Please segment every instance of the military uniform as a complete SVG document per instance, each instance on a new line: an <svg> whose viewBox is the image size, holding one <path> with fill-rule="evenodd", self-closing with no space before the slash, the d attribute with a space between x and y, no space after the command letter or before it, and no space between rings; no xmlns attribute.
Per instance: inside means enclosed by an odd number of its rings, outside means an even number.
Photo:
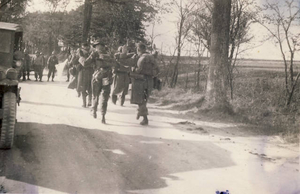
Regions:
<svg viewBox="0 0 300 194"><path fill-rule="evenodd" d="M110 96L112 80L112 64L114 61L109 55L101 53L97 53L94 57L95 61L95 65L96 69L92 79L92 87L93 99L92 114L96 119L97 117L97 109L99 102L99 98L101 94L101 101L100 103L101 105L102 123L106 123L105 118L105 117L107 110L108 101Z"/></svg>
<svg viewBox="0 0 300 194"><path fill-rule="evenodd" d="M72 62L73 56L73 54L70 54L68 57L65 69L66 69L67 73L67 78L66 82L69 82L70 78L70 71L69 73L70 68L74 67L73 66Z"/></svg>
<svg viewBox="0 0 300 194"><path fill-rule="evenodd" d="M52 54L49 58L47 62L48 70L49 70L48 75L48 82L52 74L52 81L54 81L55 74L56 70L56 67L55 67L58 63L58 59L54 54L53 52Z"/></svg>
<svg viewBox="0 0 300 194"><path fill-rule="evenodd" d="M30 69L31 59L29 55L27 55L29 54L25 52L24 57L23 72L22 71L23 75L23 81L25 81L26 79L26 74L27 76L27 80L29 80L31 79L29 78L30 74Z"/></svg>
<svg viewBox="0 0 300 194"><path fill-rule="evenodd" d="M92 91L91 84L92 76L94 71L93 66L92 57L90 56L88 56L92 53L88 51L84 51L82 56L80 56L78 60L79 64L77 65L78 75L77 91L81 93L83 101L83 107L86 107L86 99L88 96L88 106L91 106L92 102Z"/></svg>
<svg viewBox="0 0 300 194"><path fill-rule="evenodd" d="M128 66L126 63L125 65L117 62L117 66L114 69L113 74L114 72L113 80L113 84L112 101L115 105L119 96L121 106L123 106L123 105L125 101L125 97L128 93L128 92L130 81L129 73L131 72L131 66ZM132 55L127 55L128 58L132 57ZM114 56L119 56L117 55L122 53L118 53Z"/></svg>
<svg viewBox="0 0 300 194"><path fill-rule="evenodd" d="M39 81L42 81L43 72L45 60L43 56L44 55L39 55L39 54L34 58L33 65L34 63L35 78L37 82L39 78Z"/></svg>
<svg viewBox="0 0 300 194"><path fill-rule="evenodd" d="M159 70L158 67L157 63L153 55L149 54L144 51L138 55L126 60L124 57L121 57L121 61L128 64L129 63L135 64L135 67L133 73L131 74L132 80L132 84L131 103L133 104L137 104L138 106L137 118L138 120L140 116L144 116L144 120L139 124L144 125L148 125L148 121L147 114L148 116L147 102L151 93L153 89L153 77L157 75Z"/></svg>

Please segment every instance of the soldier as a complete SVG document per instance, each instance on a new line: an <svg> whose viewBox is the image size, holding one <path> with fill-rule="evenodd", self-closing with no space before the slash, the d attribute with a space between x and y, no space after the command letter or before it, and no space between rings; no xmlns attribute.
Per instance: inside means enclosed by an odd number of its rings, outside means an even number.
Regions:
<svg viewBox="0 0 300 194"><path fill-rule="evenodd" d="M35 74L35 80L36 78L35 82L36 80L37 82L39 77L39 81L42 82L43 71L44 67L45 60L42 54L41 56L39 51L36 51L36 55L33 61Z"/></svg>
<svg viewBox="0 0 300 194"><path fill-rule="evenodd" d="M14 53L13 58L14 62L12 66L12 67L16 69L18 73L18 76L17 77L20 82L20 79L22 75L24 63L24 53L22 51L18 50L17 49Z"/></svg>
<svg viewBox="0 0 300 194"><path fill-rule="evenodd" d="M24 57L23 72L23 81L26 81L26 74L27 76L27 80L30 80L29 75L30 77L30 69L31 59L28 53L28 50L26 49L24 49Z"/></svg>
<svg viewBox="0 0 300 194"><path fill-rule="evenodd" d="M118 63L117 61L117 65L114 69L113 74L114 72L113 83L112 101L115 105L119 97L120 100L120 104L122 107L125 101L125 97L128 93L129 86L130 80L129 74L131 70L131 66L129 66L125 64L126 65L125 67L122 63ZM121 45L118 49L118 53L115 54L116 59L118 62L118 57L122 52L122 47ZM127 55L128 58L132 57L134 53Z"/></svg>
<svg viewBox="0 0 300 194"><path fill-rule="evenodd" d="M69 82L70 80L70 72L69 71L71 67L72 69L72 59L74 58L73 55L73 51L70 51L70 52L68 56L65 68L67 72L67 78L66 82Z"/></svg>
<svg viewBox="0 0 300 194"><path fill-rule="evenodd" d="M115 61L109 54L106 54L105 44L98 39L93 42L93 47L95 48L96 52L91 55L91 56L95 62L95 73L93 74L92 83L93 100L93 104L91 112L94 118L97 118L97 109L99 101L99 97L101 93L101 105L102 123L104 124L106 123L105 116L107 111L107 107L110 93L111 92L112 76L112 64L116 62Z"/></svg>
<svg viewBox="0 0 300 194"><path fill-rule="evenodd" d="M126 55L127 50L126 46L122 48L126 51L120 56L120 61L125 64L136 64L133 73L131 74L132 80L132 85L131 104L138 104L138 108L137 119L139 119L142 115L143 121L139 124L144 125L148 125L149 121L147 115L148 115L147 102L153 88L153 77L157 76L159 72L158 66L155 59L153 55L146 52L146 45L140 42L137 46L137 56L133 56L132 58L126 60Z"/></svg>
<svg viewBox="0 0 300 194"><path fill-rule="evenodd" d="M92 92L91 83L92 77L94 70L93 64L91 60L89 59L88 61L87 59L90 55L92 53L90 48L87 44L83 44L81 49L78 50L79 60L78 59L79 64L77 66L78 76L77 91L80 92L83 100L83 104L82 107L91 106L92 104ZM88 96L88 104L86 103L86 99Z"/></svg>
<svg viewBox="0 0 300 194"><path fill-rule="evenodd" d="M78 64L78 56L76 52L76 50L71 50L71 51L68 57L67 63L65 68L67 71L67 80L65 81L69 82L70 81L70 77L72 74L71 81L68 85L69 90L70 89L74 89L77 88L77 71L76 67Z"/></svg>
<svg viewBox="0 0 300 194"><path fill-rule="evenodd" d="M53 51L51 55L48 59L47 63L48 71L48 81L47 79L48 83L51 76L52 73L52 82L54 82L55 73L56 71L56 67L55 67L58 63L58 59L55 54L55 51Z"/></svg>

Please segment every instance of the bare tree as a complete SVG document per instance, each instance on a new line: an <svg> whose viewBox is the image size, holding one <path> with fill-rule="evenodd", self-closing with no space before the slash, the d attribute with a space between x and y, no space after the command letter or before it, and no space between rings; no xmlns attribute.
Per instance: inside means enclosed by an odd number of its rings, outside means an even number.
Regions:
<svg viewBox="0 0 300 194"><path fill-rule="evenodd" d="M253 38L253 35L249 35L249 32L250 26L253 22L252 18L254 18L256 14L251 8L254 4L254 0L232 0L231 7L231 19L230 23L229 42L230 47L229 50L228 58L229 62L228 71L228 81L230 88L231 99L233 99L234 83L234 70L236 66L236 60L241 51L240 49L241 45L249 43Z"/></svg>
<svg viewBox="0 0 300 194"><path fill-rule="evenodd" d="M254 17L255 13L251 8L254 7L254 0L232 0L231 5L230 29L229 34L229 47L230 45L228 56L229 63L227 71L228 71L228 83L230 87L231 95L231 99L233 99L234 74L234 70L236 65L236 59L240 53L240 46L249 43L254 36L249 35L249 30L250 26L253 22L252 18ZM194 19L193 23L192 32L190 38L195 44L199 44L199 41L205 46L207 50L210 50L211 38L211 31L212 25L211 21L213 8L213 0L203 0L198 2L197 7L198 5L197 11L194 15Z"/></svg>
<svg viewBox="0 0 300 194"><path fill-rule="evenodd" d="M298 81L300 76L300 71L295 77L294 72L294 57L296 52L299 52L300 48L300 34L298 29L294 30L295 25L299 27L300 17L300 8L298 4L300 2L293 0L279 1L270 3L268 0L266 2L260 10L261 10L263 14L261 20L257 20L269 33L279 46L282 57L284 62L285 76L285 89L286 97L285 102L287 107L290 104Z"/></svg>
<svg viewBox="0 0 300 194"><path fill-rule="evenodd" d="M193 23L189 22L190 17L192 14L196 4L194 1L190 1L184 4L182 0L176 1L178 0L173 0L172 3L172 7L174 12L178 14L178 21L177 32L178 34L176 39L177 55L175 64L173 70L171 82L170 87L175 87L177 82L178 76L179 63L181 54L181 50L185 42L184 41L187 37L192 25L191 24Z"/></svg>
<svg viewBox="0 0 300 194"><path fill-rule="evenodd" d="M213 0L212 22L211 41L210 51L211 53L209 68L206 95L206 107L211 108L226 110L229 106L229 101L227 95L227 90L228 86L227 81L228 58L229 42L230 19L231 5L231 0Z"/></svg>
<svg viewBox="0 0 300 194"><path fill-rule="evenodd" d="M48 5L50 16L48 21L50 30L48 33L49 33L48 46L48 54L50 55L53 50L57 50L58 48L58 42L60 31L60 30L62 27L63 15L61 14L59 18L55 18L55 13L59 12L60 10L61 12L65 11L67 6L70 2L70 0L45 0L47 5ZM54 42L54 47L53 45Z"/></svg>

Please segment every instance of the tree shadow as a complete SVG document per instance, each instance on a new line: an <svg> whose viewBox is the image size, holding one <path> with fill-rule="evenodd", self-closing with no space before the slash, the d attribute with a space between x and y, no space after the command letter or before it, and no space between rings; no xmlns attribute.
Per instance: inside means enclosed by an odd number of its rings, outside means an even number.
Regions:
<svg viewBox="0 0 300 194"><path fill-rule="evenodd" d="M0 177L3 176L8 180L18 181L24 183L32 185L31 192L38 190L35 186L39 186L57 191L71 193L125 193L131 190L140 190L164 188L168 186L163 178L171 176L174 180L179 179L171 175L176 173L216 168L222 168L235 165L230 156L229 152L209 142L201 142L177 140L170 140L137 136L122 135L112 132L103 131L95 129L87 129L61 124L55 124L49 125L37 123L18 123L16 131L15 146L10 150L0 150ZM6 190L11 191L18 192L17 188L10 188L6 186ZM20 192L24 192L24 188L20 188Z"/></svg>

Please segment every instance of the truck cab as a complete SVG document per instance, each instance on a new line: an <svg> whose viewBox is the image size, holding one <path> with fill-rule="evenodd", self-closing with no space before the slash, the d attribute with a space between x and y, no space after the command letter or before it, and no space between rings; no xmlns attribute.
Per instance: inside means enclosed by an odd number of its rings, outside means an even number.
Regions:
<svg viewBox="0 0 300 194"><path fill-rule="evenodd" d="M0 149L9 149L13 146L13 142L15 133L16 119L17 109L17 105L20 101L20 91L18 79L21 68L24 61L24 55L22 51L23 39L23 32L22 27L18 24L0 22L0 87Z"/></svg>

